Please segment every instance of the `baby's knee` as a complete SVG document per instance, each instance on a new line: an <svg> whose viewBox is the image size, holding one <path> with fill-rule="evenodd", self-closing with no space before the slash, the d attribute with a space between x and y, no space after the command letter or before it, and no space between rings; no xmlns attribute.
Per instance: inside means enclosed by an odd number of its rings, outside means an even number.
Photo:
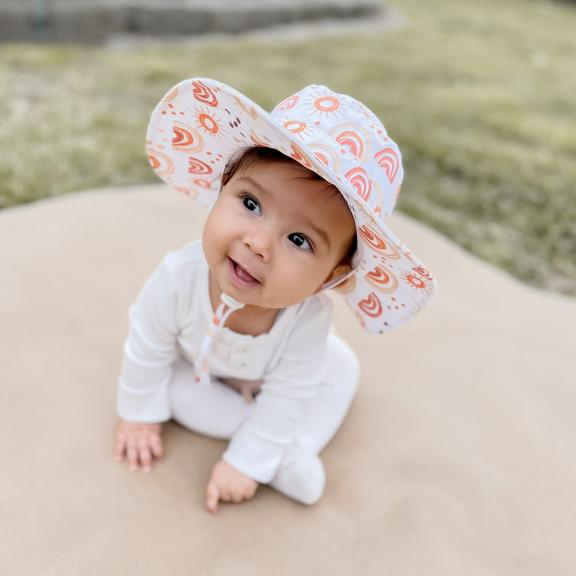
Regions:
<svg viewBox="0 0 576 576"><path fill-rule="evenodd" d="M326 480L325 469L318 455L304 451L295 444L287 453L281 462L276 474L270 483L271 487L288 497L302 504L312 505L320 500L324 492Z"/></svg>
<svg viewBox="0 0 576 576"><path fill-rule="evenodd" d="M351 396L355 394L358 387L360 375L360 364L357 355L349 345L339 337L332 333L329 338L328 351L329 369L338 381L340 387L346 388Z"/></svg>

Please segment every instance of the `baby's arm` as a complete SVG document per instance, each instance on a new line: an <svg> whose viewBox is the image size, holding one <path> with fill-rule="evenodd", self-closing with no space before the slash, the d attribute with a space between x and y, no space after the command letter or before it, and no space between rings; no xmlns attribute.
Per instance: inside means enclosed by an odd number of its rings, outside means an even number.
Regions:
<svg viewBox="0 0 576 576"><path fill-rule="evenodd" d="M172 373L172 364L177 354L177 321L178 279L168 255L148 279L129 311L129 335L125 343L122 367L118 382L117 412L118 422L116 426L114 455L119 462L126 460L132 470L142 469L150 471L153 461L162 455L161 423L170 419L171 415L168 388Z"/></svg>
<svg viewBox="0 0 576 576"><path fill-rule="evenodd" d="M161 423L141 423L129 422L119 419L116 429L116 439L115 456L117 461L121 462L126 459L131 470L138 470L139 464L144 471L150 471L154 460L160 458L163 452L161 436Z"/></svg>

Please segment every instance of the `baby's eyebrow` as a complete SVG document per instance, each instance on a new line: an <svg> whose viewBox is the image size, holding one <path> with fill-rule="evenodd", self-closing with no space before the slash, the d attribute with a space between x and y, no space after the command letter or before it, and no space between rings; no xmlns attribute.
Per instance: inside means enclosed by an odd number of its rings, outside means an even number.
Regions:
<svg viewBox="0 0 576 576"><path fill-rule="evenodd" d="M249 176L242 176L237 180L245 180L249 182L252 185L259 189L264 194L269 196L270 194L266 189L261 186L262 185Z"/></svg>
<svg viewBox="0 0 576 576"><path fill-rule="evenodd" d="M310 221L308 221L308 225L320 236L327 245L329 250L330 248L331 250L331 244L330 239L326 231L316 226Z"/></svg>

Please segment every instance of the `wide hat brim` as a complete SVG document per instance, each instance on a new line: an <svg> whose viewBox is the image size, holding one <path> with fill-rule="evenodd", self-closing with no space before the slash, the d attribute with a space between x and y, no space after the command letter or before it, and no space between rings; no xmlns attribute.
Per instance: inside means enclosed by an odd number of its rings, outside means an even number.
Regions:
<svg viewBox="0 0 576 576"><path fill-rule="evenodd" d="M220 82L205 78L195 78L183 81L171 88L153 111L147 133L147 150L150 163L159 176L174 188L208 206L213 204L218 195L225 166L232 156L247 147L260 146L271 147L294 159L338 188L348 204L356 224L358 243L353 272L339 290L365 329L374 333L386 332L411 318L424 307L436 289L436 282L425 265L396 237L383 220L394 208L403 175L400 152L374 114L362 104L351 97L334 93L324 86L309 86L283 101L270 113L236 90Z"/></svg>

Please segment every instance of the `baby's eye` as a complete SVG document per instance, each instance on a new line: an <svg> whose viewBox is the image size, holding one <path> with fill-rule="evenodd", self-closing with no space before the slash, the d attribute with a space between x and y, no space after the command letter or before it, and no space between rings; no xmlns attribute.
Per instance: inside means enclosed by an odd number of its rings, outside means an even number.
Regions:
<svg viewBox="0 0 576 576"><path fill-rule="evenodd" d="M259 213L260 211L260 206L257 200L250 196L243 196L241 199L243 204L246 209L252 212L255 212Z"/></svg>
<svg viewBox="0 0 576 576"><path fill-rule="evenodd" d="M289 240L299 248L301 248L305 250L312 251L312 246L308 239L302 234L298 233L291 233L288 237Z"/></svg>

